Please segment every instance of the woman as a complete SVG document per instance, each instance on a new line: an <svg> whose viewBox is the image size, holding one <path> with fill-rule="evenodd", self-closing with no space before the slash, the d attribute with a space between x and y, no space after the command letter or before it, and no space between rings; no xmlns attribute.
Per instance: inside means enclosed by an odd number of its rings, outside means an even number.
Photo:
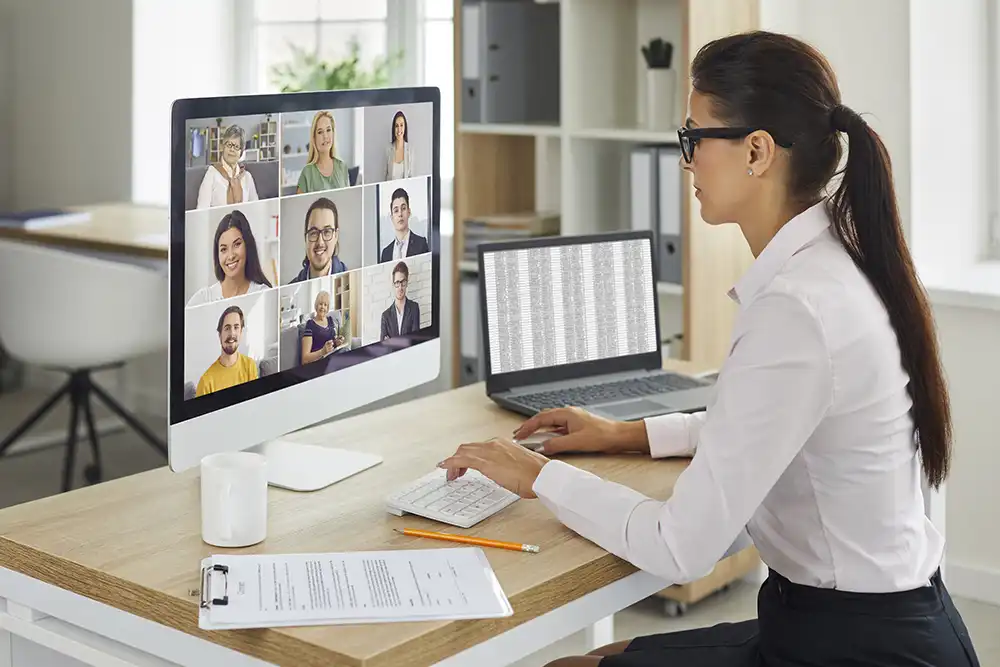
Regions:
<svg viewBox="0 0 1000 667"><path fill-rule="evenodd" d="M810 46L786 36L757 32L718 39L702 48L691 65L690 119L679 133L685 169L691 172L703 219L710 224L737 222L756 260L729 293L739 306L731 350L718 375L715 399L704 413L668 415L630 424L603 420L576 409L558 409L529 418L513 435L521 439L542 428L558 431L543 447L547 455L570 451L647 453L655 457L694 455L667 502L660 502L504 440L464 445L442 464L452 478L472 467L526 498L537 496L569 528L643 569L680 584L702 577L727 553L752 541L771 571L758 596L758 619L691 631L639 638L552 663L561 667L811 665L946 666L979 665L967 631L939 576L944 539L925 516L920 477L936 488L948 474L951 443L950 409L928 302L918 282L901 229L887 151L863 117L842 104L835 76L826 60ZM849 140L846 167L833 195L823 196L841 160L843 134Z"/></svg>
<svg viewBox="0 0 1000 667"><path fill-rule="evenodd" d="M312 121L308 154L308 162L301 171L297 187L297 193L308 193L348 187L350 183L347 165L343 161L335 157L335 122L332 114L328 111L319 111Z"/></svg>
<svg viewBox="0 0 1000 667"><path fill-rule="evenodd" d="M241 211L235 210L223 217L217 227L213 244L214 260L214 270L217 281L210 286L199 289L188 302L188 306L194 306L262 291L272 287L261 266L257 246L248 220Z"/></svg>
<svg viewBox="0 0 1000 667"><path fill-rule="evenodd" d="M336 348L342 345L344 341L343 337L337 335L336 326L333 319L329 314L330 306L330 296L328 292L322 291L317 294L314 304L314 315L305 325L301 338L301 349L302 363L306 364L320 359L334 352Z"/></svg>
<svg viewBox="0 0 1000 667"><path fill-rule="evenodd" d="M301 270L291 282L299 282L344 272L348 270L347 266L339 257L339 214L335 203L324 197L320 197L310 205L305 217L305 228L304 232L306 251Z"/></svg>
<svg viewBox="0 0 1000 667"><path fill-rule="evenodd" d="M383 176L385 180L393 180L413 177L413 152L408 142L408 123L403 111L397 111L393 119L391 131L390 145L386 148L385 157L385 168Z"/></svg>
<svg viewBox="0 0 1000 667"><path fill-rule="evenodd" d="M239 125L233 124L225 129L220 140L222 160L209 166L199 189L196 207L200 209L210 207L236 204L258 200L258 196L252 176L239 161L242 156L245 143L245 132Z"/></svg>

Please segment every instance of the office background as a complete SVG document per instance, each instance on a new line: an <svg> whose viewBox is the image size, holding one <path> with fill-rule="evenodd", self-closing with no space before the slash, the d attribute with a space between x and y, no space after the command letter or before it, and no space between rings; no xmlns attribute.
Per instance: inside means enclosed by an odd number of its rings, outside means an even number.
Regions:
<svg viewBox="0 0 1000 667"><path fill-rule="evenodd" d="M392 284L392 273L397 261L366 267L363 272L362 295L364 326L362 335L364 344L379 341L382 313L394 303L394 288ZM416 302L420 308L420 322L421 328L429 326L431 322L431 254L424 254L405 259L409 272L407 291L407 298Z"/></svg>
<svg viewBox="0 0 1000 667"><path fill-rule="evenodd" d="M239 211L246 217L254 237L262 270L273 286L278 285L278 241L279 209L277 200L266 200L236 205L193 211L186 214L185 227L185 248L187 256L185 263L185 302L199 290L219 282L214 272L219 251L214 244L216 229L223 218L234 211Z"/></svg>
<svg viewBox="0 0 1000 667"><path fill-rule="evenodd" d="M393 84L439 84L443 94L443 173L442 267L451 266L451 177L455 172L452 140L455 56L451 49L452 3L421 2L389 3L376 29L329 18L282 28L255 9L259 3L234 3L227 0L92 0L83 4L51 0L0 0L0 125L8 130L0 134L0 208L25 208L121 201L166 204L169 180L169 102L176 97L273 91L267 67L287 57L286 35L302 35L329 54L343 55L343 47L333 35L361 33L365 57L387 52L389 44L407 46L407 57ZM993 471L1000 470L993 389L1000 370L995 333L1000 330L1000 290L992 232L994 180L985 167L999 151L989 139L999 116L990 105L992 86L1000 67L989 45L998 42L987 0L941 3L918 0L841 0L831 4L808 0L760 0L759 25L810 40L827 55L837 73L845 103L863 112L888 145L906 233L932 300L955 418L955 462L938 520L947 524L948 568L953 594L1000 600L1000 532ZM533 128L517 150L540 158L536 169L522 179L540 209L563 210L565 183L575 178L574 190L611 181L571 168L573 157L612 149L610 139L587 136L598 128L577 126L565 129ZM165 418L166 355L155 355L98 377L157 424ZM438 382L402 396L400 400L452 386L452 284L449 271L442 271L442 377ZM587 73L565 62L572 103L561 111L567 120L586 114ZM0 461L0 488L15 492L30 456ZM34 367L24 372L26 389L43 394L64 378ZM685 317L681 294L661 294L662 316L680 324ZM608 36L601 23L577 24L578 36L598 41ZM190 42L177 37L191 33L192 25L219 26L208 37ZM952 126L968 129L942 140L940 128L943 117ZM642 136L624 126L608 128L604 136ZM53 156L57 156L66 173L53 179ZM32 456L49 456L49 450L28 448ZM261 48L248 52L241 44L257 41ZM0 406L5 427L14 418ZM0 403L15 405L15 397L4 394ZM612 22L616 35L631 28ZM597 8L600 3L573 3L575 7Z"/></svg>
<svg viewBox="0 0 1000 667"><path fill-rule="evenodd" d="M288 284L301 270L306 254L307 242L305 238L306 216L310 206L320 197L324 197L332 201L337 208L339 227L339 247L338 256L349 269L358 269L362 264L362 231L363 225L362 188L357 187L304 195L298 195L282 199L280 204L281 212L281 284Z"/></svg>
<svg viewBox="0 0 1000 667"><path fill-rule="evenodd" d="M367 182L385 181L386 150L390 145L394 116L397 111L403 111L408 125L407 131L409 148L413 151L413 176L431 175L433 160L432 126L433 120L431 104L402 104L404 105L371 107L364 110L364 170L368 175Z"/></svg>

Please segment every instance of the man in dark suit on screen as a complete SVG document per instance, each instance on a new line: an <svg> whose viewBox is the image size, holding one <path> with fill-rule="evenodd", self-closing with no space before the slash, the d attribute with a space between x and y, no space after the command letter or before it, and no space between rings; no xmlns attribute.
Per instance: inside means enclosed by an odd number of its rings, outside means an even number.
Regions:
<svg viewBox="0 0 1000 667"><path fill-rule="evenodd" d="M405 262L399 261L393 269L392 282L394 293L394 302L382 313L380 340L416 332L420 330L420 315L419 304L406 297L409 270Z"/></svg>
<svg viewBox="0 0 1000 667"><path fill-rule="evenodd" d="M403 188L397 188L392 195L390 205L391 218L395 234L395 238L382 250L380 262L388 262L429 252L429 247L426 238L420 236L410 230L409 223L411 212L408 193Z"/></svg>

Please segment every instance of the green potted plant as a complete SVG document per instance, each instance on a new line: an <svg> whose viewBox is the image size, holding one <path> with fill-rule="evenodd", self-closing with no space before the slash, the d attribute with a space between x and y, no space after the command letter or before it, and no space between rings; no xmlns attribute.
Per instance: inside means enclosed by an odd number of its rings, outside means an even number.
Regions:
<svg viewBox="0 0 1000 667"><path fill-rule="evenodd" d="M316 54L291 44L292 57L289 62L279 64L271 68L272 82L283 92L299 92L308 91L358 89L384 87L389 84L392 75L402 62L402 51L397 52L384 57L375 58L369 71L361 64L361 47L355 36L349 42L349 56L337 63L321 60Z"/></svg>

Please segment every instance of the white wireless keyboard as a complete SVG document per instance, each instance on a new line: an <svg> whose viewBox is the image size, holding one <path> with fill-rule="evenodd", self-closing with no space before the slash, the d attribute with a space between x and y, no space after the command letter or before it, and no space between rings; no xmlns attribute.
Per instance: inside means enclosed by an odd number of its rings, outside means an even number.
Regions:
<svg viewBox="0 0 1000 667"><path fill-rule="evenodd" d="M503 488L476 471L470 470L462 477L451 482L446 481L446 470L435 470L387 497L387 511L398 516L409 513L463 528L468 528L515 502L519 497Z"/></svg>

